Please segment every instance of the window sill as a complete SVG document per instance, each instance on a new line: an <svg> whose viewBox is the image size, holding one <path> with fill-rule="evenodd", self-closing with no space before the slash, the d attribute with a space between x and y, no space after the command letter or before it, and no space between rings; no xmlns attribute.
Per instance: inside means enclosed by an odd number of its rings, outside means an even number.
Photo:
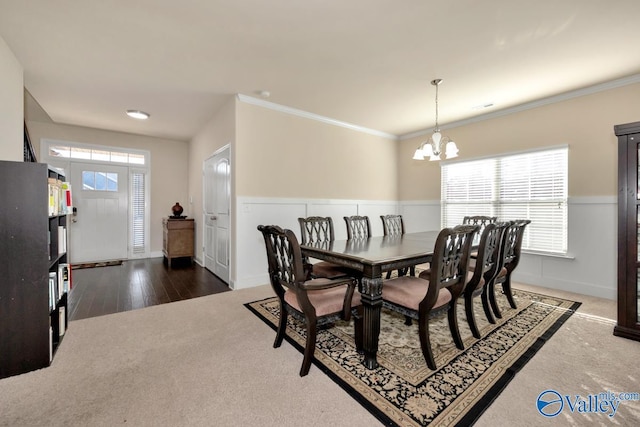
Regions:
<svg viewBox="0 0 640 427"><path fill-rule="evenodd" d="M525 250L523 249L521 254L540 256L565 259L571 260L575 259L575 256L568 253L559 253L551 252L537 251Z"/></svg>

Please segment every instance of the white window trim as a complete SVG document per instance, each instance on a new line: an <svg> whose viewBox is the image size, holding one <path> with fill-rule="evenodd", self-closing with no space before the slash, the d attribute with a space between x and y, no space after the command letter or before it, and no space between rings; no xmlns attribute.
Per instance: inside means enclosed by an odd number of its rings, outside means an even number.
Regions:
<svg viewBox="0 0 640 427"><path fill-rule="evenodd" d="M456 163L465 163L484 160L497 159L526 154L532 153L549 151L563 149L569 150L569 144L561 144L552 146L538 147L531 149L498 154L472 158L468 159L459 159L440 162L441 168ZM565 251L561 252L529 249L522 249L523 253L531 255L546 256L560 258L574 259L574 256L569 253L569 244L568 240L569 236L568 230L569 226L567 222L565 229L566 240L565 243ZM441 225L445 227L444 199L441 205ZM561 201L565 204L567 219L568 222L569 195L567 191L566 198ZM565 183L568 187L568 169L569 165L567 163L567 182ZM441 186L441 192L444 190ZM456 204L454 202L450 204Z"/></svg>

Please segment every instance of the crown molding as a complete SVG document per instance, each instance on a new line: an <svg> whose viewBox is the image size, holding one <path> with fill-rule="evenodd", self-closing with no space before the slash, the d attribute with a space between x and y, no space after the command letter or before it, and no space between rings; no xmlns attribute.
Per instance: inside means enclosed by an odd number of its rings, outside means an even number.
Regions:
<svg viewBox="0 0 640 427"><path fill-rule="evenodd" d="M256 98L241 94L237 94L237 99L242 102L258 106L279 112L305 118L324 123L349 129L364 133L397 141L399 137L396 135L356 125L327 117L305 111Z"/></svg>
<svg viewBox="0 0 640 427"><path fill-rule="evenodd" d="M441 130L449 129L500 117L552 104L632 84L640 83L640 73L630 76L549 97L469 118L439 126ZM401 135L396 135L364 127L290 107L241 94L237 94L237 99L242 102L266 108L275 111L345 128L396 141L400 141L431 134L435 128L428 128Z"/></svg>
<svg viewBox="0 0 640 427"><path fill-rule="evenodd" d="M496 118L564 101L632 84L640 83L640 74L630 76L610 81L580 89L526 103L512 107L453 122L440 126L441 130L453 128ZM420 136L430 135L435 128L429 128L398 136L398 140L405 140Z"/></svg>

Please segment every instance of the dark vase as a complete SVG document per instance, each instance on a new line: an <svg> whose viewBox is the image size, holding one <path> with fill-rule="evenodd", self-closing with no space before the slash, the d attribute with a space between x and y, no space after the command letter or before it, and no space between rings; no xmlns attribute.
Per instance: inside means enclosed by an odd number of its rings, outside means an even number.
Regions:
<svg viewBox="0 0 640 427"><path fill-rule="evenodd" d="M180 217L183 211L183 207L177 202L176 203L172 208L173 216L175 217Z"/></svg>

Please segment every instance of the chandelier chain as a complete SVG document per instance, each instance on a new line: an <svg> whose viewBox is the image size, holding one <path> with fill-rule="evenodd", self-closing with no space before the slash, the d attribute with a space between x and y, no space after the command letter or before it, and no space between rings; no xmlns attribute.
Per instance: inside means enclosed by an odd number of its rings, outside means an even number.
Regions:
<svg viewBox="0 0 640 427"><path fill-rule="evenodd" d="M438 120L438 112L439 108L438 103L438 88L439 84L437 82L435 85L436 90L435 103L436 110L435 113L435 131L439 131Z"/></svg>

